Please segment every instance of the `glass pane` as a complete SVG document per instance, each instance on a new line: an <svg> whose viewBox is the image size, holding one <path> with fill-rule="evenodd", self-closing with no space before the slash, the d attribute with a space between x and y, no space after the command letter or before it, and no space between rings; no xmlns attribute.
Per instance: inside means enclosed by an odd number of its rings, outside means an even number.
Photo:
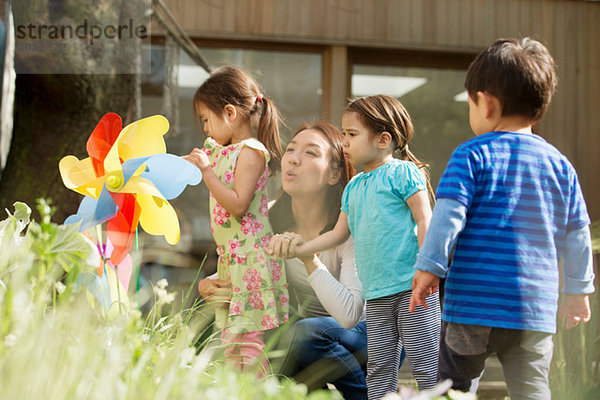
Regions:
<svg viewBox="0 0 600 400"><path fill-rule="evenodd" d="M415 136L411 142L411 151L420 159L430 164L431 182L435 189L452 152L459 144L473 136L469 125L468 114L468 107L464 90L465 71L443 69L385 66L355 65L353 69L352 84L352 96L362 96L385 94L395 97L401 101L411 116L415 129Z"/></svg>
<svg viewBox="0 0 600 400"><path fill-rule="evenodd" d="M272 99L282 115L284 122L281 126L282 138L285 143L301 122L318 118L321 114L322 74L322 57L320 53L303 53L230 49L201 48L200 52L209 65L233 64L244 67L258 81L264 91L264 95ZM144 242L144 262L159 264L165 266L197 267L206 253L209 257L205 266L207 273L216 269L215 245L211 235L208 203L209 195L205 185L201 183L197 186L188 188L176 199L170 201L178 213L181 230L181 241L175 246L168 245L164 238L142 234ZM179 110L178 134L169 133L166 137L167 152L178 155L188 154L194 147L201 147L205 138L193 114L192 102L195 91L209 75L181 50L178 71L177 103ZM165 46L154 45L146 48L145 57L152 57L152 73L144 76L142 107L144 117L164 113L163 87L165 74ZM169 271L168 267L157 273L156 268L147 277L155 282L163 273L171 278L178 274ZM269 185L270 195L275 195L278 178L272 178Z"/></svg>

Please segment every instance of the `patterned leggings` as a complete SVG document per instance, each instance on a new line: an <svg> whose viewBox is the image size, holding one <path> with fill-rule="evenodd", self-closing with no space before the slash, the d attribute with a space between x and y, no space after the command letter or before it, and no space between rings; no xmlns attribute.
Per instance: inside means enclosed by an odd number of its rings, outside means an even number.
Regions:
<svg viewBox="0 0 600 400"><path fill-rule="evenodd" d="M266 376L268 372L268 362L263 352L265 345L263 339L263 332L259 331L236 334L227 333L222 330L221 335L222 344L224 345L225 362L242 371L248 371L256 368L258 379ZM257 360L260 360L259 365L256 365Z"/></svg>
<svg viewBox="0 0 600 400"><path fill-rule="evenodd" d="M441 315L438 292L426 298L428 309L419 306L413 314L408 311L411 294L409 290L400 293L367 301L366 307L368 360L367 365L367 388L369 400L379 399L389 392L396 392L398 383L398 373L402 348L404 348L407 357L410 361L413 375L417 381L420 390L433 388L437 381L437 373L441 320Z"/></svg>

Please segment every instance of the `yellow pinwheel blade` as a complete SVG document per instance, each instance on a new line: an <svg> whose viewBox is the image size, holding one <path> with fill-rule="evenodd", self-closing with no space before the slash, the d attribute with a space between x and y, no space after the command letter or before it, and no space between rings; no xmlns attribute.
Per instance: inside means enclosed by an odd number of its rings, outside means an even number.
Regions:
<svg viewBox="0 0 600 400"><path fill-rule="evenodd" d="M163 136L169 131L169 122L164 116L156 115L132 123L126 126L120 134L118 142L118 150L120 158L125 161L132 158L152 155L166 153L166 145Z"/></svg>
<svg viewBox="0 0 600 400"><path fill-rule="evenodd" d="M107 185L108 189L114 191L119 191L124 182L124 178L121 163L129 159L163 153L166 153L166 146L163 136L169 129L169 124L167 119L160 115L155 115L132 123L128 125L122 130L117 139L109 151L104 161L104 166L107 176L110 176L112 185Z"/></svg>
<svg viewBox="0 0 600 400"><path fill-rule="evenodd" d="M70 155L62 158L59 163L59 172L66 187L79 193L88 196L98 199L104 182L104 177L96 177L91 159L87 158L80 160L74 156Z"/></svg>
<svg viewBox="0 0 600 400"><path fill-rule="evenodd" d="M155 235L164 235L168 243L174 245L179 241L180 235L179 223L176 212L173 208L167 201L157 197L145 194L137 194L136 199L141 208L140 217L140 224L146 232Z"/></svg>
<svg viewBox="0 0 600 400"><path fill-rule="evenodd" d="M119 192L121 193L144 194L154 196L164 200L164 197L152 182L148 179L142 177L136 176L132 176Z"/></svg>

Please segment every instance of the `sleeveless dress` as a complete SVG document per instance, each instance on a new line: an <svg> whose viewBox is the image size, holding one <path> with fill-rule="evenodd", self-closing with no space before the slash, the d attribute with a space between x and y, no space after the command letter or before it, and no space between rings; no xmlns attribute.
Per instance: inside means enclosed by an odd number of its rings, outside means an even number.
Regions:
<svg viewBox="0 0 600 400"><path fill-rule="evenodd" d="M232 282L232 299L227 308L216 307L216 321L217 327L233 334L273 329L289 320L289 295L283 260L268 256L267 249L273 232L268 219L268 209L267 186L269 153L262 143L256 139L252 138L227 146L220 146L212 137L205 140L204 149L212 163L213 171L227 187L233 188L236 163L241 150L245 146L258 150L265 155L265 169L258 180L253 198L244 216L240 219L232 215L218 203L211 193L210 198L211 230L217 245L218 261L217 267L218 279Z"/></svg>

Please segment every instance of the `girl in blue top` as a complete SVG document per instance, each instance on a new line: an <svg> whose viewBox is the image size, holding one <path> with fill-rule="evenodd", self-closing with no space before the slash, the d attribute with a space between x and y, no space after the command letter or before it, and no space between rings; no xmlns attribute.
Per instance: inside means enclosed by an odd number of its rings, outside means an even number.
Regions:
<svg viewBox="0 0 600 400"><path fill-rule="evenodd" d="M316 253L343 243L351 233L355 243L356 265L366 301L368 357L367 368L368 399L379 399L387 393L396 391L401 352L403 347L411 364L413 374L421 390L433 387L436 382L440 327L440 311L438 294L434 293L427 298L434 306L420 309L414 315L408 312L416 255L425 235L431 216L430 198L427 193L433 193L425 172L420 169L427 166L418 160L408 149L408 143L415 134L410 117L400 101L388 96L379 95L354 99L346 108L342 118L342 126L345 137L344 148L345 155L354 166L362 165L365 170L350 181L343 192L340 216L334 229L306 243L296 235L287 237L287 245L276 249L282 257L290 257ZM400 159L393 157L396 150Z"/></svg>

